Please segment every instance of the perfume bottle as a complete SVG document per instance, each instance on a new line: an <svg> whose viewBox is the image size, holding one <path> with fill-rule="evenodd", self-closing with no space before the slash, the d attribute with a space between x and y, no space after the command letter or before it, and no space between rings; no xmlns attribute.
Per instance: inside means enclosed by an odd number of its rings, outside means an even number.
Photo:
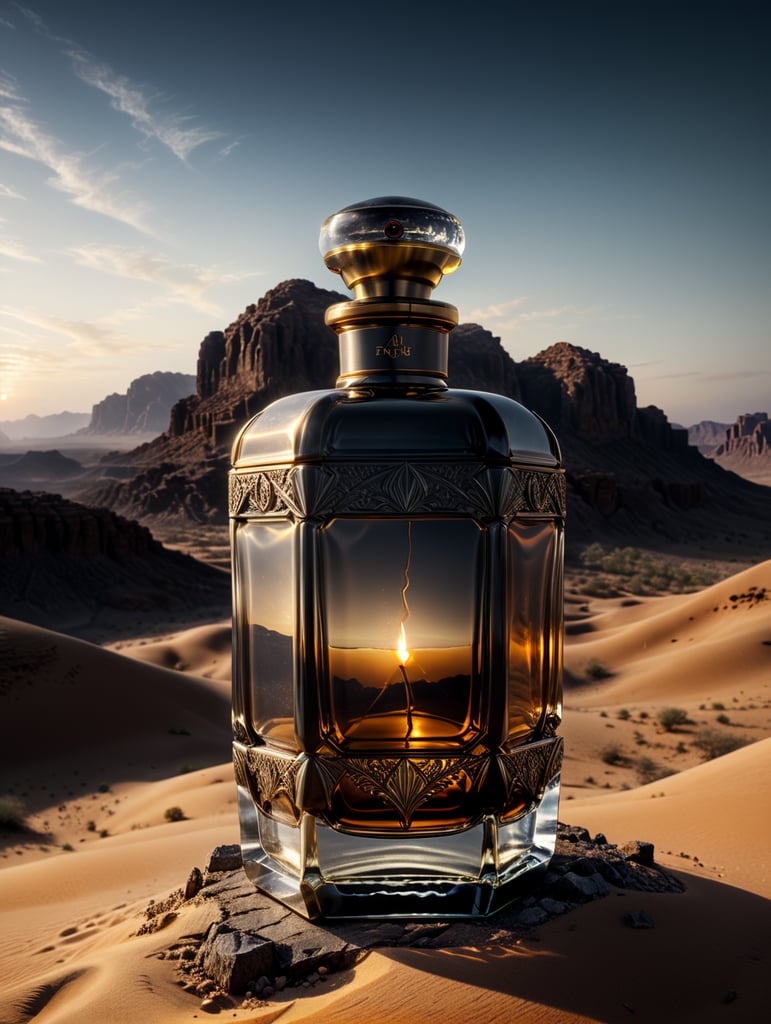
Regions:
<svg viewBox="0 0 771 1024"><path fill-rule="evenodd" d="M353 299L329 307L325 321L339 337L340 373L336 388L285 397L268 406L243 428L234 445L229 497L233 572L234 649L233 670L234 761L245 872L257 887L309 917L474 917L493 913L517 897L526 878L549 863L556 837L562 743L557 731L561 716L565 483L557 440L541 419L508 397L447 386L448 341L458 310L430 296L442 278L460 266L465 238L457 218L430 203L401 197L384 197L349 206L325 220L319 240L323 259L353 293Z"/></svg>

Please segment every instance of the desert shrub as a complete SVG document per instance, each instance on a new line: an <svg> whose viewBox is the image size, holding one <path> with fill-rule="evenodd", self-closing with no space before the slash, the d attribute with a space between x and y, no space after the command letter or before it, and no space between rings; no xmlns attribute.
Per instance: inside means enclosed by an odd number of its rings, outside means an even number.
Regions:
<svg viewBox="0 0 771 1024"><path fill-rule="evenodd" d="M618 591L606 580L600 577L589 580L580 587L580 593L586 596L602 598L609 597L614 597L618 595Z"/></svg>
<svg viewBox="0 0 771 1024"><path fill-rule="evenodd" d="M720 702L713 702L711 706L712 710L719 711L724 711L725 707L724 703Z"/></svg>
<svg viewBox="0 0 771 1024"><path fill-rule="evenodd" d="M108 793L111 789L110 785L106 783L103 783L98 786L98 792L103 793Z"/></svg>
<svg viewBox="0 0 771 1024"><path fill-rule="evenodd" d="M21 800L13 796L2 796L0 799L0 828L15 830L19 830L23 829L25 825L26 811L24 804Z"/></svg>
<svg viewBox="0 0 771 1024"><path fill-rule="evenodd" d="M590 679L597 680L607 679L612 677L612 672L597 659L590 659L586 664L584 668L585 676Z"/></svg>
<svg viewBox="0 0 771 1024"><path fill-rule="evenodd" d="M617 765L623 763L624 757L621 748L616 744L609 744L600 751L600 756L603 763L610 765Z"/></svg>
<svg viewBox="0 0 771 1024"><path fill-rule="evenodd" d="M621 720L627 720L631 717L628 709L623 708L618 711L617 717Z"/></svg>
<svg viewBox="0 0 771 1024"><path fill-rule="evenodd" d="M175 822L185 820L185 814L181 807L177 806L166 808L164 815L165 819L169 822Z"/></svg>
<svg viewBox="0 0 771 1024"><path fill-rule="evenodd" d="M660 766L649 757L643 756L636 761L635 768L641 784L646 784L657 780L671 774L669 770Z"/></svg>
<svg viewBox="0 0 771 1024"><path fill-rule="evenodd" d="M702 570L696 570L684 562L658 559L635 548L630 547L607 549L597 542L586 547L580 555L581 562L587 568L627 578L624 586L633 593L638 594L657 592L682 592L701 588L716 582L719 578L716 574ZM607 589L613 588L607 581L602 581ZM599 593L592 596L603 596Z"/></svg>
<svg viewBox="0 0 771 1024"><path fill-rule="evenodd" d="M671 731L680 726L687 724L689 721L687 713L684 709L678 708L665 708L658 712L658 721L666 731Z"/></svg>
<svg viewBox="0 0 771 1024"><path fill-rule="evenodd" d="M716 717L716 721L721 724L727 725L730 724L730 719L727 714L721 713Z"/></svg>
<svg viewBox="0 0 771 1024"><path fill-rule="evenodd" d="M710 760L724 755L747 745L751 741L738 735L705 727L699 731L693 742L696 747L701 750L705 760Z"/></svg>

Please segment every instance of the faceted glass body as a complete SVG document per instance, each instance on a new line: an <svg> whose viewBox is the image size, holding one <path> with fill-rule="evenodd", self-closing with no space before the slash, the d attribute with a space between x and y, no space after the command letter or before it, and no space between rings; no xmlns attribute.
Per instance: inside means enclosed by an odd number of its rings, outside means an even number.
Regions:
<svg viewBox="0 0 771 1024"><path fill-rule="evenodd" d="M520 876L549 862L556 834L561 741L555 734L561 715L562 580L565 485L555 438L539 419L509 398L425 384L395 383L308 393L275 402L246 426L235 444L230 489L234 590L234 748L245 870L258 886L308 916L465 916L490 913L515 897Z"/></svg>

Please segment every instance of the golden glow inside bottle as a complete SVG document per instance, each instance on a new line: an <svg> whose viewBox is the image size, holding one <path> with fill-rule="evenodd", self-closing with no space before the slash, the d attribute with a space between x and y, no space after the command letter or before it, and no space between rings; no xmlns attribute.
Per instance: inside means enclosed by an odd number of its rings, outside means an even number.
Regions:
<svg viewBox="0 0 771 1024"><path fill-rule="evenodd" d="M354 299L329 307L326 321L339 337L341 366L336 388L284 397L245 425L234 445L230 489L234 624L234 753L244 868L256 886L309 917L473 917L492 913L519 896L529 874L549 863L556 837L562 740L555 734L561 718L565 485L557 441L542 420L513 400L499 395L447 387L448 335L457 322L457 309L430 297L438 282L460 265L465 236L457 218L431 204L401 197L383 197L348 207L324 221L319 240L324 262L354 292Z"/></svg>

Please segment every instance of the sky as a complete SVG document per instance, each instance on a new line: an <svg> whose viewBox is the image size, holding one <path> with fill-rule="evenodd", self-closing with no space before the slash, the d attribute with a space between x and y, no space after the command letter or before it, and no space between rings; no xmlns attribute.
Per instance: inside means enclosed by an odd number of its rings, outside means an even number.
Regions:
<svg viewBox="0 0 771 1024"><path fill-rule="evenodd" d="M93 404L153 370L195 373L198 346L209 331L222 329L277 283L295 276L341 292L345 286L324 267L318 248L319 226L328 215L354 202L382 195L414 196L448 209L464 224L466 247L462 267L436 289L435 298L458 306L461 322L477 322L497 336L516 361L563 340L628 367L640 405L657 405L673 423L733 422L741 412L771 411L771 71L768 2L591 0L421 5L400 2L360 7L314 3L34 0L28 5L0 0L0 421L66 411L89 412Z"/></svg>

